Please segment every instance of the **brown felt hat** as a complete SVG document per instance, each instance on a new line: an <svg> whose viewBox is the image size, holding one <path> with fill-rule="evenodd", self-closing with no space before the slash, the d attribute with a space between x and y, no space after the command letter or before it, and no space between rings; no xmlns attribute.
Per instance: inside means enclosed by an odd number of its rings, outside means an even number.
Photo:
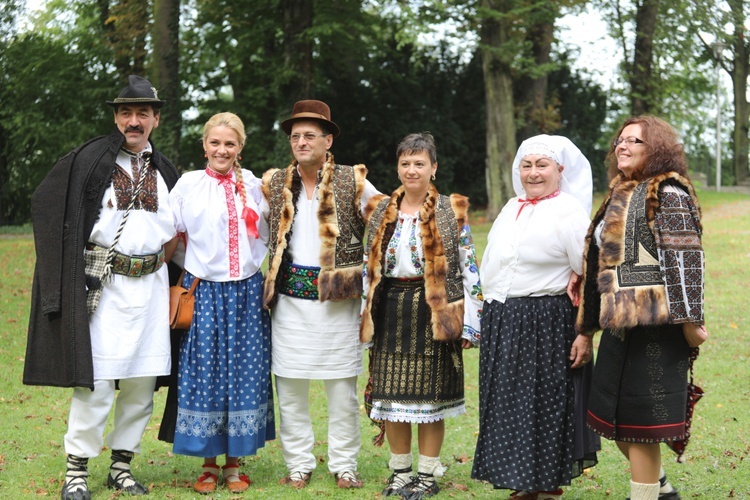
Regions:
<svg viewBox="0 0 750 500"><path fill-rule="evenodd" d="M291 117L281 122L281 129L290 135L292 126L296 121L305 120L313 120L325 123L325 126L335 138L340 132L339 127L331 120L330 107L325 103L318 100L302 100L295 103Z"/></svg>
<svg viewBox="0 0 750 500"><path fill-rule="evenodd" d="M124 104L149 104L156 108L160 108L164 105L166 101L158 99L156 90L148 80L140 76L134 75L129 75L129 85L123 89L114 101L106 101L107 104L114 107Z"/></svg>

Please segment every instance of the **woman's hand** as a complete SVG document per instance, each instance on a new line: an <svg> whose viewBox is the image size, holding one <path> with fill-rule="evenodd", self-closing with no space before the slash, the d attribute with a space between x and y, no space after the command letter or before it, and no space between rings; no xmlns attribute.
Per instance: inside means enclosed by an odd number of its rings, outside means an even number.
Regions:
<svg viewBox="0 0 750 500"><path fill-rule="evenodd" d="M708 336L708 333L704 325L699 325L692 323L683 323L683 334L685 339L690 347L697 347L707 340Z"/></svg>
<svg viewBox="0 0 750 500"><path fill-rule="evenodd" d="M461 340L462 348L465 349L469 349L475 346L471 343L471 341L465 338L462 338Z"/></svg>
<svg viewBox="0 0 750 500"><path fill-rule="evenodd" d="M574 341L571 350L569 360L573 362L571 366L572 369L580 368L589 362L592 358L593 354L592 341L592 337L578 334Z"/></svg>
<svg viewBox="0 0 750 500"><path fill-rule="evenodd" d="M567 294L572 302L573 306L577 307L580 303L580 293L579 293L581 281L581 276L574 272L572 272L569 278L567 289Z"/></svg>

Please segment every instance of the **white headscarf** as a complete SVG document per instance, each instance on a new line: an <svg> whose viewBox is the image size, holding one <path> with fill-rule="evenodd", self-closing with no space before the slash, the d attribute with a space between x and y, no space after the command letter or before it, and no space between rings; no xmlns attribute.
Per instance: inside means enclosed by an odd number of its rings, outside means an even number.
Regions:
<svg viewBox="0 0 750 500"><path fill-rule="evenodd" d="M517 196L525 196L520 177L520 164L524 156L532 154L548 157L564 167L560 181L560 191L573 195L581 204L588 215L592 211L593 182L590 163L576 146L567 137L542 134L530 138L523 141L514 159L512 169L512 177L514 190Z"/></svg>

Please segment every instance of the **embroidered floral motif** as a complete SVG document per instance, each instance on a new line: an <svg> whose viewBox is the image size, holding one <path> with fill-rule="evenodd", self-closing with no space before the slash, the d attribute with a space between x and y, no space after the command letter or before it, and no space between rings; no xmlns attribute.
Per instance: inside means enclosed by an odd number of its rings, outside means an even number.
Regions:
<svg viewBox="0 0 750 500"><path fill-rule="evenodd" d="M133 170L133 178L120 166L116 166L113 176L112 181L115 197L117 204L117 210L122 211L126 210L132 198L133 189L135 188L140 171L137 164L132 166ZM155 167L150 167L146 173L143 186L139 195L135 202L133 210L143 210L154 213L158 211L157 173Z"/></svg>
<svg viewBox="0 0 750 500"><path fill-rule="evenodd" d="M177 425L177 433L204 438L211 438L226 432L233 437L256 435L259 429L267 420L267 407L262 407L255 410L229 413L223 412L200 412L181 409L178 415Z"/></svg>
<svg viewBox="0 0 750 500"><path fill-rule="evenodd" d="M281 283L279 293L297 298L313 300L318 300L319 296L318 291L318 278L321 268L304 266L292 264L283 264L281 271Z"/></svg>
<svg viewBox="0 0 750 500"><path fill-rule="evenodd" d="M224 188L226 204L228 212L228 236L230 277L237 277L240 275L239 252L239 218L236 206L235 198L232 187L234 183L232 170L226 174L220 174L206 167L205 171L208 176L217 179L220 186Z"/></svg>

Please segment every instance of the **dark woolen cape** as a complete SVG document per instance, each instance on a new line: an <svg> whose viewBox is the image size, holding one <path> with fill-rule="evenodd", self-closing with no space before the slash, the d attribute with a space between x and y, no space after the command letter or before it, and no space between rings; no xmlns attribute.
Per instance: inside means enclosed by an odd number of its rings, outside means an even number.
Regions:
<svg viewBox="0 0 750 500"><path fill-rule="evenodd" d="M94 387L93 363L86 300L84 249L99 214L104 191L110 186L117 154L124 141L124 136L116 129L112 135L98 137L89 141L59 160L32 195L32 218L36 255L29 326L23 380L23 384L65 387ZM172 163L154 149L151 164L157 168L171 191L180 176Z"/></svg>

